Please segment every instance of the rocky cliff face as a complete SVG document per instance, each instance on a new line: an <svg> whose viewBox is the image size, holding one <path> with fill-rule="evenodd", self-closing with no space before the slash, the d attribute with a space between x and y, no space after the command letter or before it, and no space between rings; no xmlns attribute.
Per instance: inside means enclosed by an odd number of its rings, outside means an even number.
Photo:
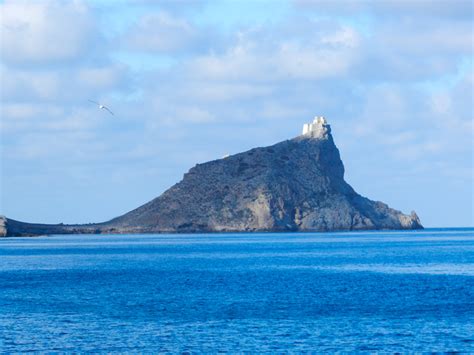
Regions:
<svg viewBox="0 0 474 355"><path fill-rule="evenodd" d="M372 201L359 195L344 180L344 168L337 148L334 143L329 126L322 119L312 130L301 136L267 147L254 149L222 159L197 165L188 172L181 181L150 202L124 215L105 223L88 225L36 225L7 220L7 234L80 233L118 233L268 231L315 231L393 229L416 229L422 227L416 214L405 215L381 202Z"/></svg>
<svg viewBox="0 0 474 355"><path fill-rule="evenodd" d="M7 235L6 222L6 218L4 216L0 216L0 237L5 237Z"/></svg>

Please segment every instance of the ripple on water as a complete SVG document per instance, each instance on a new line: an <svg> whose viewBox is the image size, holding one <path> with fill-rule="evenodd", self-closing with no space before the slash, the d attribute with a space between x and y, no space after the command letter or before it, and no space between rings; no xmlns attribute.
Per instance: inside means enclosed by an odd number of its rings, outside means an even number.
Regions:
<svg viewBox="0 0 474 355"><path fill-rule="evenodd" d="M382 351L386 352L451 351L474 352L474 233L472 229L393 232L193 235L99 236L58 236L46 238L0 240L0 348L6 352L36 351L69 352L187 352L248 351L277 352L285 350L331 352L336 351L357 352Z"/></svg>

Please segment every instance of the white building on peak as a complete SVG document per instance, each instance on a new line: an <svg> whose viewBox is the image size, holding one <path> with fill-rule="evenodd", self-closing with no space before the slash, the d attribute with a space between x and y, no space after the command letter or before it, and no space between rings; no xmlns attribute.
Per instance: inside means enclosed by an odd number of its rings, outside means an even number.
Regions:
<svg viewBox="0 0 474 355"><path fill-rule="evenodd" d="M310 134L314 135L313 132L318 133L322 131L323 126L327 124L325 117L321 116L316 116L313 121L312 123L307 123L303 125L303 129L302 133L303 135Z"/></svg>

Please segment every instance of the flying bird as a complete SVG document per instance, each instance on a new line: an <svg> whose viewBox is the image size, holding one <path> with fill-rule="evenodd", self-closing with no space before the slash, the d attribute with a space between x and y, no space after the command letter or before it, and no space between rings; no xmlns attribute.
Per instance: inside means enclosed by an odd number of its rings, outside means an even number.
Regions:
<svg viewBox="0 0 474 355"><path fill-rule="evenodd" d="M109 108L104 105L92 100L88 100L88 101L93 103L97 105L98 105L99 109L103 109L107 110L110 114L114 115L114 114Z"/></svg>

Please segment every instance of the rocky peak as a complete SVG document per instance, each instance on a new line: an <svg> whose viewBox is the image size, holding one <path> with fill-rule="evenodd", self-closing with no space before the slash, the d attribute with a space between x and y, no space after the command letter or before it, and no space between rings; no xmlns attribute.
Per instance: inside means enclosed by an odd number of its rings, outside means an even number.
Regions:
<svg viewBox="0 0 474 355"><path fill-rule="evenodd" d="M306 231L360 230L375 229L417 229L422 227L417 214L406 215L389 207L384 203L370 200L356 193L344 179L344 167L331 133L331 128L324 117L316 117L312 122L304 125L302 135L267 147L261 147L220 159L196 165L185 174L183 179L158 197L126 214L104 223L85 225L36 225L6 219L7 235L26 235L58 233L137 233L189 232ZM2 222L0 218L0 236L2 233Z"/></svg>

